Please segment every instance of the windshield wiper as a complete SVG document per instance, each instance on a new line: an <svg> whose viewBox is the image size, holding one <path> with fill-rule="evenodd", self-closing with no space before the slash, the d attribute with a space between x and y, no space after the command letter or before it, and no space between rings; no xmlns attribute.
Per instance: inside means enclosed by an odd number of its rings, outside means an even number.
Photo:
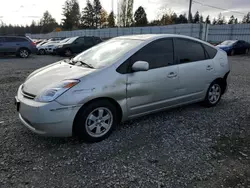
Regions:
<svg viewBox="0 0 250 188"><path fill-rule="evenodd" d="M80 63L80 64L92 69L93 69L95 68L91 65L79 60L75 61L71 60L73 61L70 61L70 64L74 65L78 63Z"/></svg>

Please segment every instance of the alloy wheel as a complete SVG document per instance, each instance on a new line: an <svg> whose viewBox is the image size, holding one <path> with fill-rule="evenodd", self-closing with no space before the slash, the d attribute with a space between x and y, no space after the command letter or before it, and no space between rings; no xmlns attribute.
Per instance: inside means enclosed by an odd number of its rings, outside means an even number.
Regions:
<svg viewBox="0 0 250 188"><path fill-rule="evenodd" d="M87 133L91 136L96 138L101 137L107 133L110 129L112 127L113 121L113 115L109 109L103 107L99 107L92 111L88 116L85 123Z"/></svg>
<svg viewBox="0 0 250 188"><path fill-rule="evenodd" d="M19 55L21 56L19 57L26 58L29 56L29 52L25 49L21 49Z"/></svg>
<svg viewBox="0 0 250 188"><path fill-rule="evenodd" d="M221 96L221 88L219 84L214 84L210 89L208 95L208 99L211 104L216 104L219 100Z"/></svg>

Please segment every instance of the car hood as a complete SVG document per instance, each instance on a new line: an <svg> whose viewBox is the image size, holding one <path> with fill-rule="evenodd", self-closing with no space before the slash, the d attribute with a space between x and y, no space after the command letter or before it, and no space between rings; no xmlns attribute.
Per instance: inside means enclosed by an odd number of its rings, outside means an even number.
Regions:
<svg viewBox="0 0 250 188"><path fill-rule="evenodd" d="M42 92L42 90L50 86L51 85L55 84L67 79L78 79L95 71L97 69L91 69L80 66L74 66L64 62L60 62L40 69L34 72L28 77L23 85L23 91L30 94L35 95L35 96Z"/></svg>

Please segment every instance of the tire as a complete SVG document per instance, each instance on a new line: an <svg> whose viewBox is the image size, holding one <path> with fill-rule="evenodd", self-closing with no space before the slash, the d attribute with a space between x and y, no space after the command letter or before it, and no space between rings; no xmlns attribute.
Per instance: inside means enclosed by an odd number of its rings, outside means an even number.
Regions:
<svg viewBox="0 0 250 188"><path fill-rule="evenodd" d="M235 55L235 50L231 50L230 55L233 56Z"/></svg>
<svg viewBox="0 0 250 188"><path fill-rule="evenodd" d="M221 84L217 81L216 81L212 83L208 89L205 100L203 101L203 105L207 107L211 107L215 106L220 102L222 95L222 88Z"/></svg>
<svg viewBox="0 0 250 188"><path fill-rule="evenodd" d="M100 100L100 101L93 102L82 108L81 108L76 117L74 122L73 133L78 137L86 141L91 142L98 142L103 140L109 136L112 132L117 124L117 120L118 120L116 107L111 103L108 101L104 100Z"/></svg>
<svg viewBox="0 0 250 188"><path fill-rule="evenodd" d="M67 58L68 57L72 56L72 51L69 49L65 49L64 54Z"/></svg>
<svg viewBox="0 0 250 188"><path fill-rule="evenodd" d="M18 54L17 55L22 58L28 58L30 54L30 51L29 50L25 48L21 48L18 52Z"/></svg>
<svg viewBox="0 0 250 188"><path fill-rule="evenodd" d="M41 49L38 51L39 55L45 55L46 53L44 49Z"/></svg>

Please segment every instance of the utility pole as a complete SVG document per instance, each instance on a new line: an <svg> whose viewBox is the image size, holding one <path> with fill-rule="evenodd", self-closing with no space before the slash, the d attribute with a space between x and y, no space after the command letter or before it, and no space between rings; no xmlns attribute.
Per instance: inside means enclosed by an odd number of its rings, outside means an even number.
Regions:
<svg viewBox="0 0 250 188"><path fill-rule="evenodd" d="M191 14L192 4L192 0L190 0L189 7L188 20L189 23L193 22L192 21Z"/></svg>

